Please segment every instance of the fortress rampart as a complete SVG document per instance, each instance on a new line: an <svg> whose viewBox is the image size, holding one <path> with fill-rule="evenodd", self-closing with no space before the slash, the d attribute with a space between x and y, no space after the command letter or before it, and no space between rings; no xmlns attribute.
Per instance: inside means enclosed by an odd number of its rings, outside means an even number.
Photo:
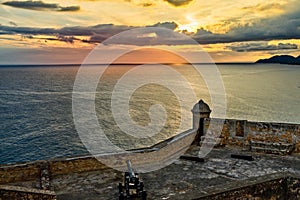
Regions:
<svg viewBox="0 0 300 200"><path fill-rule="evenodd" d="M298 153L300 152L300 125L298 124L281 123L269 122L253 122L245 120L230 119L226 119L223 128L218 145L223 146L227 145L238 146L251 149L251 147L253 151L259 151L267 153L283 154ZM204 123L204 136L207 129L213 119L209 118L205 118ZM260 146L262 148L257 148Z"/></svg>
<svg viewBox="0 0 300 200"><path fill-rule="evenodd" d="M42 199L50 200L56 199L52 182L59 177L70 174L78 174L87 172L98 171L105 173L109 168L90 155L68 158L52 159L45 161L39 161L4 165L0 166L0 200L11 199ZM300 124L279 123L269 122L251 122L246 120L226 119L220 136L217 141L216 147L222 147L227 146L232 147L236 147L256 152L278 154L282 155L300 153ZM263 191L259 189L264 187L275 188L279 195L292 195L296 198L300 197L300 178L290 174L280 174L278 178L270 176L269 179L255 179L258 181L251 181L246 184L235 187L229 185L226 191L213 190L205 196L199 197L199 199L230 199L234 196L245 197L255 191ZM210 137L207 131L209 126L213 126L213 123L219 120L210 118L210 108L203 101L199 101L193 108L193 129L186 131L185 137L194 137L193 145L201 145L205 138ZM167 147L172 140L176 141L183 136L179 135L162 142L149 148L145 148L145 152L154 151L159 151ZM56 182L56 186L59 186L59 182ZM104 179L98 181L109 181ZM286 194L285 190L291 192ZM266 191L262 196L268 194Z"/></svg>

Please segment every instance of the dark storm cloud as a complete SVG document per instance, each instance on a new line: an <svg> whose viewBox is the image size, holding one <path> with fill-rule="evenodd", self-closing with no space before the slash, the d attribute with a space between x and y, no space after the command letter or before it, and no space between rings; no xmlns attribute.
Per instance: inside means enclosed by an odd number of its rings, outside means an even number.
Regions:
<svg viewBox="0 0 300 200"><path fill-rule="evenodd" d="M32 36L26 37L29 39L35 39L44 40L46 43L49 39L49 41L60 41L68 43L73 44L75 40L81 40L73 36L63 36L59 35L54 38L47 37L43 38L42 37L36 38Z"/></svg>
<svg viewBox="0 0 300 200"><path fill-rule="evenodd" d="M46 3L42 1L34 1L28 0L30 1L8 1L1 4L5 5L18 8L28 9L33 10L37 10L42 11L40 10L57 11L66 11L64 12L71 11L79 11L81 7L77 6L69 6L65 7L58 5L60 4L52 3Z"/></svg>
<svg viewBox="0 0 300 200"><path fill-rule="evenodd" d="M77 36L90 36L90 40L82 40L82 42L87 42L91 43L100 42L114 35L127 30L134 28L134 27L125 26L109 24L100 24L100 25L84 27L83 26L65 27L60 29L48 28L36 28L26 27L6 26L0 25L0 34L4 35L5 34L12 35L16 34L33 36L36 35L50 35L58 37L56 38L42 38L48 40L55 40L64 41L68 43L72 43L76 40L80 40L74 37Z"/></svg>
<svg viewBox="0 0 300 200"><path fill-rule="evenodd" d="M145 29L136 29L130 30L132 31L127 34L121 34L114 36L112 40L107 41L106 40L104 44L113 44L134 45L140 46L155 45L179 45L192 44L196 44L193 40L187 39L188 38L184 35L169 29L164 28L150 27L149 27Z"/></svg>
<svg viewBox="0 0 300 200"><path fill-rule="evenodd" d="M234 44L226 47L234 51L239 52L246 52L263 51L268 51L285 50L298 49L298 47L296 44L286 43L280 43L277 45L269 45L265 42L261 42L263 43L244 43Z"/></svg>
<svg viewBox="0 0 300 200"><path fill-rule="evenodd" d="M71 11L79 11L80 9L80 7L78 6L69 6L65 7L60 7L60 9L58 11L66 12Z"/></svg>
<svg viewBox="0 0 300 200"><path fill-rule="evenodd" d="M73 36L57 36L57 38L59 41L63 41L64 42L73 44L74 42L74 40L79 40L77 39Z"/></svg>
<svg viewBox="0 0 300 200"><path fill-rule="evenodd" d="M18 34L29 34L33 35L44 34L54 34L58 32L58 30L50 28L40 28L22 27L18 27L6 26L0 25L0 32L2 32L4 34L11 34L9 35Z"/></svg>
<svg viewBox="0 0 300 200"><path fill-rule="evenodd" d="M124 31L128 30L132 28L137 28L135 27L123 26L119 26L111 24L102 24L91 27L89 30L90 30L90 40L85 40L85 42L98 43L99 43L110 37L123 31Z"/></svg>
<svg viewBox="0 0 300 200"><path fill-rule="evenodd" d="M101 42L112 36L116 34L114 41L120 44L150 45L167 44L169 45L174 44L174 45L179 44L183 44L182 39L178 36L181 34L172 31L179 25L173 22L164 22L162 23L158 23L146 27L150 29L137 29L132 31L133 35L116 35L118 33L135 28L144 28L142 27L130 27L126 26L104 25L98 25L98 30L93 32L95 33L90 37L90 40L84 42ZM167 30L163 32L163 29L154 29L157 28L164 28ZM174 35L176 35L176 39L175 40Z"/></svg>
<svg viewBox="0 0 300 200"><path fill-rule="evenodd" d="M106 36L113 35L125 30L127 30L134 27L123 26L119 26L111 24L102 24L100 25L84 27L82 26L64 27L60 29L48 28L40 28L24 27L20 27L6 26L0 25L0 32L2 32L8 34L18 34L37 35L57 35L74 36L72 35L81 36L91 36L95 34L102 34Z"/></svg>
<svg viewBox="0 0 300 200"><path fill-rule="evenodd" d="M149 27L156 27L165 28L173 30L177 28L179 26L174 22L158 22L160 23L155 23L157 24L146 26Z"/></svg>
<svg viewBox="0 0 300 200"><path fill-rule="evenodd" d="M67 36L57 35L53 37L46 37L48 36L42 37L37 37L33 35L23 35L19 38L20 37L16 38L11 38L8 40L21 41L25 39L29 39L29 40L33 39L41 41L46 41L44 42L51 41L60 41L68 43L73 44L75 40L79 40L77 41L81 40L73 36ZM7 41L7 38L6 39Z"/></svg>
<svg viewBox="0 0 300 200"><path fill-rule="evenodd" d="M181 6L189 4L191 1L194 1L192 0L163 0L173 5L174 6Z"/></svg>
<svg viewBox="0 0 300 200"><path fill-rule="evenodd" d="M17 25L15 22L11 21L9 21L9 24L14 26L18 26Z"/></svg>
<svg viewBox="0 0 300 200"><path fill-rule="evenodd" d="M6 26L0 25L0 34L7 34L36 35L52 35L57 36L57 35L61 37L61 41L63 41L63 36L90 36L90 40L83 40L83 42L97 43L101 42L106 39L123 31L135 28L140 28L138 27L128 26L108 24L98 24L100 25L84 27L82 26L64 27L60 29L48 28L38 28L24 27ZM177 24L173 22L166 22L162 23L157 23L148 27L160 27L167 28L172 30L176 28ZM65 41L71 43L70 37Z"/></svg>
<svg viewBox="0 0 300 200"><path fill-rule="evenodd" d="M294 12L272 18L268 18L257 21L251 24L242 25L238 25L230 30L226 33L222 34L217 34L203 29L199 29L192 37L201 44L229 43L234 42L257 41L283 40L286 39L300 39L300 14L299 10L294 11Z"/></svg>

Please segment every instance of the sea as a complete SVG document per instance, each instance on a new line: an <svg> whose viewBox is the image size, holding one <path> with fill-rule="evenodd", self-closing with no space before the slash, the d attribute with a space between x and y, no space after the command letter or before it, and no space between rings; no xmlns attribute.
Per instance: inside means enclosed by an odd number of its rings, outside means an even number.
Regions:
<svg viewBox="0 0 300 200"><path fill-rule="evenodd" d="M192 128L191 113L192 106L201 98L211 106L212 98L221 98L222 94L216 94L207 84L215 77L220 77L216 81L224 87L226 104L226 118L240 119L252 121L273 122L300 123L300 65L264 64L217 64L215 75L206 77L190 65L180 64L171 66L171 72L163 72L155 65L145 67L135 71L135 65L115 65L107 67L102 65L84 66L88 68L91 76L95 75L98 70L102 72L97 81L93 101L86 101L87 108L93 106L96 114L97 125L112 143L124 149L132 149L150 146L175 135L184 129ZM33 66L19 66L0 66L0 164L7 164L71 156L84 155L89 153L81 139L82 130L79 134L74 117L74 107L72 103L74 99L74 88L81 66L77 65ZM155 134L137 137L129 131L144 132L133 127L154 126L156 122L163 125ZM125 121L128 129L121 124L120 119L129 117L131 121ZM188 119L184 127L181 127L182 118ZM199 69L206 69L213 66L200 65ZM89 75L85 74L86 83L90 83ZM212 117L221 117L216 113L212 113ZM127 105L115 110L122 103ZM194 91L194 97L190 96ZM131 82L136 83L133 87Z"/></svg>

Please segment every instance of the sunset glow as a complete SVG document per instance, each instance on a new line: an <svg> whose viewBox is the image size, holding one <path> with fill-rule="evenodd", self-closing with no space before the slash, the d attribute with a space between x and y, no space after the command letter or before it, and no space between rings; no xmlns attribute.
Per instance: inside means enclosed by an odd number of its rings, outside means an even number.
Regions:
<svg viewBox="0 0 300 200"><path fill-rule="evenodd" d="M178 25L178 30L182 32L182 31L186 31L190 33L196 33L198 28L199 28L199 24L197 20L193 19L192 17L188 15L187 17L186 15L186 19L190 22L186 24Z"/></svg>
<svg viewBox="0 0 300 200"><path fill-rule="evenodd" d="M63 2L55 0L45 0L41 1L29 0L16 1L12 0L0 0L0 17L1 21L0 30L0 64L34 63L81 63L89 51L106 39L120 32L135 28L148 27L163 27L187 35L199 43L211 56L217 62L253 62L261 58L282 54L299 56L300 22L300 2L296 0L279 0L228 1L214 0L208 1L192 0L149 0L145 1L133 0L129 1L119 0L110 1L102 0L68 0ZM155 40L155 32L149 35ZM193 53L193 48L189 47L187 51ZM149 44L148 47L155 47L153 45Z"/></svg>

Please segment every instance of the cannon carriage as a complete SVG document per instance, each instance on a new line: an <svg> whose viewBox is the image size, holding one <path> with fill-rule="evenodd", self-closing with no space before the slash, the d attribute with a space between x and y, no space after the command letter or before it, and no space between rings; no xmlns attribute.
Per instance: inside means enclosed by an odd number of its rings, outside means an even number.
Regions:
<svg viewBox="0 0 300 200"><path fill-rule="evenodd" d="M138 173L135 173L131 166L131 162L128 160L127 162L126 160L128 171L124 173L124 183L119 183L119 187L118 185L119 191L119 200L139 199L146 200L147 194L145 190L144 189L144 185L142 181L140 180L139 175Z"/></svg>

